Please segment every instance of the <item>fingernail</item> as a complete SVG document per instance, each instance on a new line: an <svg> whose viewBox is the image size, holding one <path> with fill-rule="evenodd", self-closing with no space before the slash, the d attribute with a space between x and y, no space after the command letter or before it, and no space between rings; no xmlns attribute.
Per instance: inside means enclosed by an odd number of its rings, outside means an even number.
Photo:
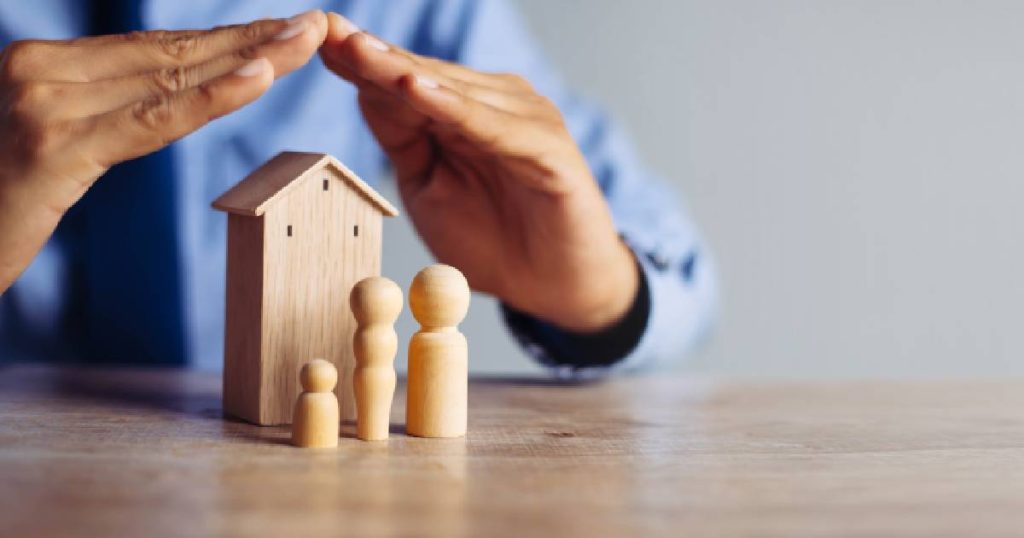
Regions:
<svg viewBox="0 0 1024 538"><path fill-rule="evenodd" d="M250 77L257 76L265 72L269 63L264 57L251 61L234 71L234 74L243 77Z"/></svg>
<svg viewBox="0 0 1024 538"><path fill-rule="evenodd" d="M366 42L373 48L380 51L389 51L389 46L382 41L375 37L370 34L363 32L362 35Z"/></svg>
<svg viewBox="0 0 1024 538"><path fill-rule="evenodd" d="M340 29L347 35L355 34L362 30L356 24L337 13L331 12L328 15Z"/></svg>
<svg viewBox="0 0 1024 538"><path fill-rule="evenodd" d="M287 20L288 25L275 36L274 40L287 40L303 33L309 27L311 22L317 15L317 11L312 10L293 16Z"/></svg>
<svg viewBox="0 0 1024 538"><path fill-rule="evenodd" d="M429 77L421 75L415 75L414 79L416 84L423 87L430 89L435 89L439 88L439 83L435 80Z"/></svg>

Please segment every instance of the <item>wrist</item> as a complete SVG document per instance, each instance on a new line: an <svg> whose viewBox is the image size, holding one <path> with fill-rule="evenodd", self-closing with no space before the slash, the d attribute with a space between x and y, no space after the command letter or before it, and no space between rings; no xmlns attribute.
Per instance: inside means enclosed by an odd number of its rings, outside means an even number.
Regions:
<svg viewBox="0 0 1024 538"><path fill-rule="evenodd" d="M608 255L602 257L602 262L596 266L580 272L579 278L575 279L573 289L564 294L559 294L559 300L552 307L549 315L541 315L549 322L565 330L583 334L601 332L618 323L626 314L634 303L640 286L639 266L632 252L622 241L617 239Z"/></svg>
<svg viewBox="0 0 1024 538"><path fill-rule="evenodd" d="M33 179L21 175L8 173L0 176L0 253L0 293L5 292L32 260L56 228L67 209L58 203L37 183L33 183Z"/></svg>
<svg viewBox="0 0 1024 538"><path fill-rule="evenodd" d="M512 334L530 355L544 365L557 368L557 374L564 375L571 372L571 376L598 374L607 368L617 365L631 355L640 343L646 331L651 311L650 291L646 277L642 269L638 272L639 280L638 289L631 305L621 319L611 326L596 332L580 333L570 332L518 311L503 302L501 310L505 321Z"/></svg>

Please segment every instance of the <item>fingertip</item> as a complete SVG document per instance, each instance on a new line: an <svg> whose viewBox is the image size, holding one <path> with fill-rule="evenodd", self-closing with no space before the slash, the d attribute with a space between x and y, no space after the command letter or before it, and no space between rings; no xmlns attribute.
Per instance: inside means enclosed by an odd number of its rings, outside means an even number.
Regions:
<svg viewBox="0 0 1024 538"><path fill-rule="evenodd" d="M408 98L419 101L435 101L439 100L450 101L458 97L457 93L449 87L441 85L436 79L426 75L420 74L405 74L399 80L399 86L403 94Z"/></svg>
<svg viewBox="0 0 1024 538"><path fill-rule="evenodd" d="M248 101L262 95L273 83L275 79L275 69L273 64L268 58L262 57L250 61L230 74L223 82L228 87L233 87L240 97L245 96L243 100Z"/></svg>
<svg viewBox="0 0 1024 538"><path fill-rule="evenodd" d="M360 28L352 22L339 14L335 12L327 12L326 17L328 23L325 43L339 43L345 40L352 35L360 32Z"/></svg>
<svg viewBox="0 0 1024 538"><path fill-rule="evenodd" d="M403 95L411 95L415 90L416 84L417 86L416 76L411 74L406 74L401 76L398 80L398 86Z"/></svg>
<svg viewBox="0 0 1024 538"><path fill-rule="evenodd" d="M417 74L410 77L412 79L411 83L417 88L425 90L436 90L440 89L440 84L435 79L428 76Z"/></svg>
<svg viewBox="0 0 1024 538"><path fill-rule="evenodd" d="M460 114L460 110L466 105L457 91L439 83L436 79L420 74L407 74L399 79L399 87L404 100L414 109L440 123L449 124L456 122Z"/></svg>
<svg viewBox="0 0 1024 538"><path fill-rule="evenodd" d="M350 35L343 41L325 44L321 49L321 55L327 64L343 67L348 70L365 76L365 71L374 65L374 55L378 51L366 43L366 33L360 31Z"/></svg>
<svg viewBox="0 0 1024 538"><path fill-rule="evenodd" d="M273 80L274 74L274 69L273 65L267 57L261 57L250 61L234 71L233 75L244 78L257 78Z"/></svg>
<svg viewBox="0 0 1024 538"><path fill-rule="evenodd" d="M411 74L405 74L398 79L398 86L401 92L407 99L420 100L426 97L428 98L438 90L440 86L436 80L425 75Z"/></svg>
<svg viewBox="0 0 1024 538"><path fill-rule="evenodd" d="M330 22L326 13L323 10L317 9L310 12L309 20L311 25L316 29L316 45L318 49L324 42L329 32L330 26Z"/></svg>

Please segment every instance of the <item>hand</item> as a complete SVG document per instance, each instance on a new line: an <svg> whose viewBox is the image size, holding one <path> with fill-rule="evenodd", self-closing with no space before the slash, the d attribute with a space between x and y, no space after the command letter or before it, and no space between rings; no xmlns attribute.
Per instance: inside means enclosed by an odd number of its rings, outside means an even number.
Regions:
<svg viewBox="0 0 1024 538"><path fill-rule="evenodd" d="M330 27L320 54L328 68L358 87L360 105L367 122L394 165L403 202L419 234L437 258L462 270L474 289L493 294L511 306L569 330L591 332L610 326L623 316L635 297L638 285L637 265L629 249L619 239L605 200L555 106L517 75L481 73L461 66L412 54L362 32L342 17L329 12Z"/></svg>
<svg viewBox="0 0 1024 538"><path fill-rule="evenodd" d="M21 41L10 44L0 55L0 294L8 288L49 238L64 213L114 164L150 153L259 97L275 79L305 64L321 44L328 28L325 14L315 10L287 20L266 20L209 30L144 32L60 41Z"/></svg>

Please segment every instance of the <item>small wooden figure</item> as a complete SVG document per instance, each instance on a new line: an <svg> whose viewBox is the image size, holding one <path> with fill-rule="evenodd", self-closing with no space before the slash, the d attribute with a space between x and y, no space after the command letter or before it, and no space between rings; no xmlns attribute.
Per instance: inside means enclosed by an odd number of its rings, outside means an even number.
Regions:
<svg viewBox="0 0 1024 538"><path fill-rule="evenodd" d="M408 352L407 425L406 430L408 434L421 437L459 437L465 435L467 426L468 348L465 336L457 330L457 324L463 320L469 308L470 292L467 281L460 271L448 265L437 264L425 268L416 275L409 289L410 309L422 328L411 338Z"/></svg>
<svg viewBox="0 0 1024 538"><path fill-rule="evenodd" d="M351 342L356 323L347 305L353 284L364 278L380 274L383 217L398 215L397 209L340 162L326 154L285 152L273 158L218 198L212 206L228 213L225 338L225 357L223 386L225 412L260 425L286 424L291 418L291 408L299 391L294 374L306 357L321 357L336 365L342 379L336 389L343 419L355 418L351 378L354 366Z"/></svg>
<svg viewBox="0 0 1024 538"><path fill-rule="evenodd" d="M357 413L357 437L363 440L385 440L389 437L390 412L395 389L396 377L394 362L398 341L393 325L401 311L403 298L401 289L391 280L381 277L370 277L362 280L354 286L350 298L350 305L357 323L353 341L353 353L355 358L354 389Z"/></svg>
<svg viewBox="0 0 1024 538"><path fill-rule="evenodd" d="M309 448L332 448L338 445L340 419L338 399L333 391L337 382L337 371L333 364L323 359L315 359L302 367L299 377L303 392L299 395L294 407L292 426L292 444L298 447Z"/></svg>

